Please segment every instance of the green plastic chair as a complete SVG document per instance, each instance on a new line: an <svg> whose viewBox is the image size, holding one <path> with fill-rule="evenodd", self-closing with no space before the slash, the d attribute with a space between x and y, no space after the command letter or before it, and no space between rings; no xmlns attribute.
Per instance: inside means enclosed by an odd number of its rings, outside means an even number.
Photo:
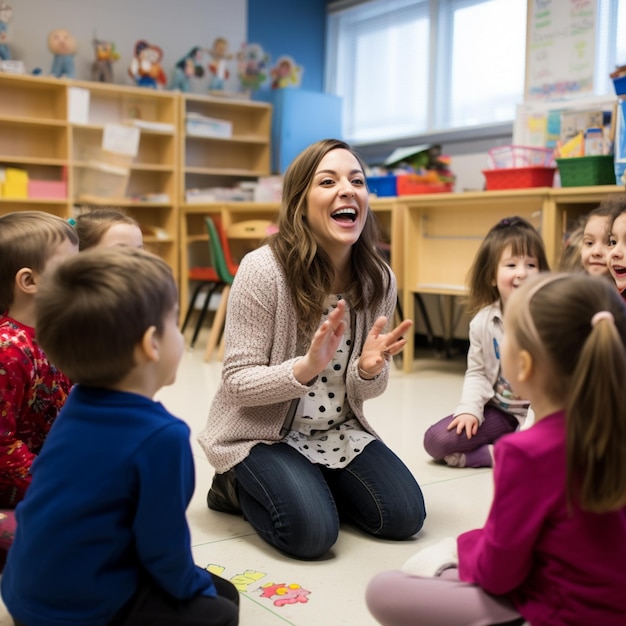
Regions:
<svg viewBox="0 0 626 626"><path fill-rule="evenodd" d="M215 268L220 279L223 283L223 287L221 293L220 303L215 315L212 325L203 361L207 362L211 360L214 352L218 345L224 327L227 303L231 285L234 279L234 275L229 269L224 252L218 231L214 221L211 217L205 215L205 223L209 238L209 250L211 258L211 262ZM223 338L219 352L223 355Z"/></svg>
<svg viewBox="0 0 626 626"><path fill-rule="evenodd" d="M231 286L234 278L234 274L229 267L218 229L212 217L205 216L205 223L209 237L211 262L217 271L219 279Z"/></svg>

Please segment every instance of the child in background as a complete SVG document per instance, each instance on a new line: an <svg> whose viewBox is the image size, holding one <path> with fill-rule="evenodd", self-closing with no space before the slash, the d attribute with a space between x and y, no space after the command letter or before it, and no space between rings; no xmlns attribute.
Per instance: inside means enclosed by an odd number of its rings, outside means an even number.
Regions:
<svg viewBox="0 0 626 626"><path fill-rule="evenodd" d="M62 218L46 213L35 211L24 211L0 215L0 507L5 518L0 524L0 563L4 562L5 553L12 540L14 529L13 509L22 499L31 481L30 471L32 462L39 453L50 428L71 389L71 381L50 362L35 337L35 295L45 280L41 275L46 267L78 251L78 237L73 228Z"/></svg>
<svg viewBox="0 0 626 626"><path fill-rule="evenodd" d="M610 278L607 262L609 243L610 216L613 209L613 201L609 199L603 201L598 207L592 210L581 219L579 224L570 236L563 249L559 265L560 271L584 271L591 275L606 276Z"/></svg>
<svg viewBox="0 0 626 626"><path fill-rule="evenodd" d="M535 424L529 429L501 439L495 444L494 498L485 526L426 548L407 561L403 571L381 573L370 582L367 592L368 607L379 622L387 626L432 625L442 626L529 623L533 626L624 626L626 611L626 540L626 423L623 412L626 377L626 307L609 282L580 273L543 275L528 281L511 299L506 308L502 368L516 393L531 400L536 415Z"/></svg>
<svg viewBox="0 0 626 626"><path fill-rule="evenodd" d="M604 201L599 206L588 213L583 223L583 233L581 247L581 260L583 269L589 274L595 276L609 276L609 271L607 261L609 249L609 238L610 218L612 207L611 203Z"/></svg>
<svg viewBox="0 0 626 626"><path fill-rule="evenodd" d="M74 221L75 227L79 237L81 251L92 247L101 246L105 247L112 246L125 246L139 248L143 248L142 232L137 221L119 208L108 207L94 208L87 212L79 215Z"/></svg>
<svg viewBox="0 0 626 626"><path fill-rule="evenodd" d="M622 194L613 201L611 214L609 219L610 223L609 248L607 262L610 274L614 281L618 290L626 300L626 194Z"/></svg>
<svg viewBox="0 0 626 626"><path fill-rule="evenodd" d="M584 271L582 259L582 250L584 226L582 222L565 238L558 264L558 270L563 272L578 271Z"/></svg>
<svg viewBox="0 0 626 626"><path fill-rule="evenodd" d="M503 219L490 230L481 244L469 273L469 291L468 314L473 315L469 329L470 344L461 400L453 414L442 419L427 430L424 437L424 447L433 458L454 467L492 467L492 444L502 435L515 431L526 419L529 403L511 393L509 384L502 375L500 362L503 314L510 296L529 276L549 269L542 239L536 229L524 219L516 216Z"/></svg>
<svg viewBox="0 0 626 626"><path fill-rule="evenodd" d="M194 489L194 466L189 440L189 427L152 398L161 387L173 383L184 346L178 327L177 291L171 269L158 256L130 247L88 250L56 266L37 295L37 326L41 345L76 383L33 468L32 484L17 511L17 530L1 583L3 599L16 624L58 626L202 625L233 626L238 623L238 593L232 584L193 564L186 510Z"/></svg>

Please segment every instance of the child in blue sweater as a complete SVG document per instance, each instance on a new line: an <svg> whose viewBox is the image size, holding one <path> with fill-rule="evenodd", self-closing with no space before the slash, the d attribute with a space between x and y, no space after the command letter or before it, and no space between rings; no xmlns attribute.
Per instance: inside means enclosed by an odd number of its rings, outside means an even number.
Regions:
<svg viewBox="0 0 626 626"><path fill-rule="evenodd" d="M51 359L76 383L32 468L32 483L17 511L17 531L1 583L3 599L17 626L88 626L189 625L236 626L238 622L238 593L232 584L193 564L185 512L194 490L194 468L187 425L152 399L161 387L172 383L184 348L178 326L177 292L171 270L164 261L149 253L133 248L91 249L59 264L43 281L36 298L36 325L38 339Z"/></svg>

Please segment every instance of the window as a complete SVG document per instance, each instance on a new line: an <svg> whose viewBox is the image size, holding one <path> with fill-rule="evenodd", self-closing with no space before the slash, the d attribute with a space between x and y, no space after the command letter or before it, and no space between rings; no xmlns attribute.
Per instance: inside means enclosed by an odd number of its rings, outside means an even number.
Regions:
<svg viewBox="0 0 626 626"><path fill-rule="evenodd" d="M442 75L450 77L449 83L444 83L436 110L445 113L434 117L436 128L455 128L495 122L509 121L514 118L516 105L523 99L526 32L526 0L492 0L480 2L469 2L465 0L453 0L443 5L439 23L443 23L450 32L446 39L448 43L439 51L446 68Z"/></svg>
<svg viewBox="0 0 626 626"><path fill-rule="evenodd" d="M429 80L428 64L429 52L429 23L427 2L410 0L375 0L331 16L329 26L330 44L328 72L331 83L331 92L341 96L344 102L344 134L353 141L374 141L417 131L427 127Z"/></svg>
<svg viewBox="0 0 626 626"><path fill-rule="evenodd" d="M517 105L523 101L525 62L527 0L340 0L329 4L328 15L326 70L326 90L342 97L344 104L344 137L355 144L372 143L514 120ZM615 66L626 64L626 0L597 0L596 66L594 91L598 95L612 94L612 84L608 76Z"/></svg>
<svg viewBox="0 0 626 626"><path fill-rule="evenodd" d="M594 90L597 95L614 94L613 87L609 75L617 66L626 65L626 0L598 0L597 6L596 49L595 79Z"/></svg>

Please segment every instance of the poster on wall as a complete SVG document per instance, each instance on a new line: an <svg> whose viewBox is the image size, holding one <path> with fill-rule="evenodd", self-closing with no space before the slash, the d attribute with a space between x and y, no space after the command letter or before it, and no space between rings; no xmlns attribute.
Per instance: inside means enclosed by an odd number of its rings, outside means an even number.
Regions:
<svg viewBox="0 0 626 626"><path fill-rule="evenodd" d="M596 4L596 0L529 0L528 5L527 53L526 68L525 101L547 101L579 96L592 93L594 76Z"/></svg>

